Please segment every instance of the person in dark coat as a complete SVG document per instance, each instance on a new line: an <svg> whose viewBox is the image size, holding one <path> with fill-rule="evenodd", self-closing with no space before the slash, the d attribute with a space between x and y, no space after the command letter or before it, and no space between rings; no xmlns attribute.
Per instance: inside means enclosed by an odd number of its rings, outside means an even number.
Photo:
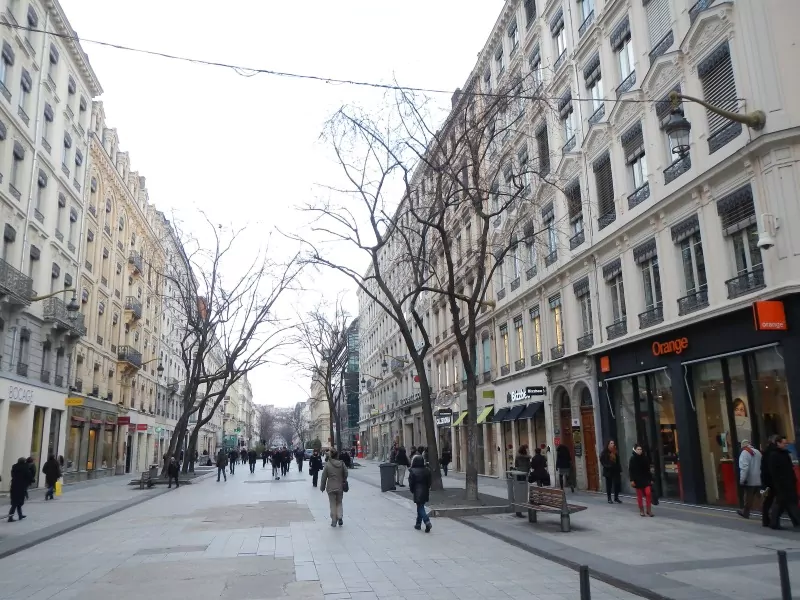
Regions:
<svg viewBox="0 0 800 600"><path fill-rule="evenodd" d="M281 460L282 462L282 457L281 452L276 448L272 453L271 457L272 469L272 475L276 480L280 479L279 471L282 467Z"/></svg>
<svg viewBox="0 0 800 600"><path fill-rule="evenodd" d="M445 444L442 449L440 462L445 476L448 476L448 471L449 465L452 461L452 452L449 445Z"/></svg>
<svg viewBox="0 0 800 600"><path fill-rule="evenodd" d="M527 445L521 445L514 461L514 470L529 473L531 466L532 458L529 453Z"/></svg>
<svg viewBox="0 0 800 600"><path fill-rule="evenodd" d="M13 514L16 511L20 521L27 517L22 514L22 507L25 501L28 488L32 481L30 468L27 466L25 457L20 457L15 465L13 465L11 470L10 499L11 503L8 516L8 522L14 522Z"/></svg>
<svg viewBox="0 0 800 600"><path fill-rule="evenodd" d="M408 456L405 447L401 446L397 450L394 462L396 465L395 475L396 473L396 484L402 487L405 487L405 479L406 473L411 464Z"/></svg>
<svg viewBox="0 0 800 600"><path fill-rule="evenodd" d="M529 483L534 483L538 486L541 487L548 483L549 475L547 468L547 458L541 454L541 448L536 448L535 453L530 464L530 473L528 479Z"/></svg>
<svg viewBox="0 0 800 600"><path fill-rule="evenodd" d="M294 453L295 459L298 466L298 472L302 472L303 468L303 464L305 457L304 450L297 446Z"/></svg>
<svg viewBox="0 0 800 600"><path fill-rule="evenodd" d="M780 529L780 519L783 512L787 512L795 528L800 528L800 510L798 506L797 482L791 455L788 448L788 443L785 436L780 436L777 441L775 449L769 454L769 471L772 488L775 498L770 510L770 528L775 529Z"/></svg>
<svg viewBox="0 0 800 600"><path fill-rule="evenodd" d="M169 484L168 485L168 489L171 489L173 480L174 479L176 488L180 487L179 486L179 481L178 481L180 469L179 468L179 464L176 460L175 457L171 457L167 470Z"/></svg>
<svg viewBox="0 0 800 600"><path fill-rule="evenodd" d="M425 523L425 533L430 532L432 525L429 516L425 510L425 505L429 500L429 495L432 479L431 471L425 464L424 456L418 455L413 458L411 468L409 471L409 488L411 492L417 508L417 515L415 529L420 530L423 522Z"/></svg>
<svg viewBox="0 0 800 600"><path fill-rule="evenodd" d="M244 448L243 447L240 451L240 455L241 463L246 465L248 457L248 453L246 449Z"/></svg>
<svg viewBox="0 0 800 600"><path fill-rule="evenodd" d="M622 471L620 459L616 443L612 440L602 452L600 456L600 462L603 469L603 475L605 479L608 504L612 504L612 491L614 498L613 502L621 503L619 496L621 485L621 473Z"/></svg>
<svg viewBox="0 0 800 600"><path fill-rule="evenodd" d="M228 463L229 458L224 449L220 448L216 458L217 474L217 481L220 482L220 473L223 476L225 481L227 481L226 471L226 467Z"/></svg>
<svg viewBox="0 0 800 600"><path fill-rule="evenodd" d="M265 448L261 453L262 465L262 469L266 467L266 464L269 457L268 451Z"/></svg>
<svg viewBox="0 0 800 600"><path fill-rule="evenodd" d="M340 458L348 469L352 468L352 460L350 454L347 450L343 450L340 455Z"/></svg>
<svg viewBox="0 0 800 600"><path fill-rule="evenodd" d="M29 456L26 460L26 465L30 472L30 479L29 488L34 485L36 481L37 471L37 467L33 457ZM26 499L30 498L26 489Z"/></svg>
<svg viewBox="0 0 800 600"><path fill-rule="evenodd" d="M258 455L255 449L250 449L248 452L248 458L249 466L251 474L255 473L256 462L257 464Z"/></svg>
<svg viewBox="0 0 800 600"><path fill-rule="evenodd" d="M45 476L45 480L47 488L45 500L50 500L54 499L55 487L58 480L61 476L61 469L58 460L51 453L45 463L42 470Z"/></svg>
<svg viewBox="0 0 800 600"><path fill-rule="evenodd" d="M572 459L569 448L564 444L559 444L556 450L556 469L558 474L559 486L563 491L565 482L569 485L572 492L574 493L575 491L571 476L572 466Z"/></svg>
<svg viewBox="0 0 800 600"><path fill-rule="evenodd" d="M651 508L652 504L652 482L651 463L649 457L643 451L642 445L637 443L634 447L633 452L629 460L628 470L631 486L636 489L637 501L640 511L641 517L648 516L653 517ZM646 514L645 512L644 501L646 498Z"/></svg>
<svg viewBox="0 0 800 600"><path fill-rule="evenodd" d="M319 473L323 468L323 462L318 450L314 449L311 457L309 461L309 472L312 477L312 486L316 488L318 484L318 479Z"/></svg>
<svg viewBox="0 0 800 600"><path fill-rule="evenodd" d="M763 493L762 512L762 527L770 527L770 513L775 497L772 487L772 482L769 470L769 463L770 457L777 447L778 435L771 435L768 440L768 443L762 454L761 471L761 481Z"/></svg>

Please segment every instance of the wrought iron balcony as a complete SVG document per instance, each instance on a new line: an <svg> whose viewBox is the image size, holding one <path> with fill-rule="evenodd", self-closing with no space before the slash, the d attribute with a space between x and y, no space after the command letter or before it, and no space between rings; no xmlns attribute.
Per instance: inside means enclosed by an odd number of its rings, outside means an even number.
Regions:
<svg viewBox="0 0 800 600"><path fill-rule="evenodd" d="M57 374L56 374L54 378L54 384L58 387L63 387L64 381L63 375Z"/></svg>
<svg viewBox="0 0 800 600"><path fill-rule="evenodd" d="M129 257L129 263L133 266L134 272L143 273L143 259L141 254L136 251L132 251Z"/></svg>
<svg viewBox="0 0 800 600"><path fill-rule="evenodd" d="M582 23L579 28L579 37L583 37L587 29L591 26L594 21L595 15L594 10L592 10Z"/></svg>
<svg viewBox="0 0 800 600"><path fill-rule="evenodd" d="M570 250L573 250L581 245L585 242L585 230L581 230L569 239Z"/></svg>
<svg viewBox="0 0 800 600"><path fill-rule="evenodd" d="M590 125L598 123L602 121L605 116L605 106L603 102L600 105L589 118L588 122Z"/></svg>
<svg viewBox="0 0 800 600"><path fill-rule="evenodd" d="M61 169L64 174L67 178L69 177L70 173L69 167L65 164L62 163L62 165Z"/></svg>
<svg viewBox="0 0 800 600"><path fill-rule="evenodd" d="M556 360L565 357L565 344L560 344L551 348L551 360Z"/></svg>
<svg viewBox="0 0 800 600"><path fill-rule="evenodd" d="M535 264L526 270L526 280L529 280L533 278L537 275L537 267Z"/></svg>
<svg viewBox="0 0 800 600"><path fill-rule="evenodd" d="M124 247L121 241L117 241L117 247L119 251L124 251Z"/></svg>
<svg viewBox="0 0 800 600"><path fill-rule="evenodd" d="M27 377L28 373L28 369L29 365L27 363L19 362L17 365L16 371L18 375L22 376Z"/></svg>
<svg viewBox="0 0 800 600"><path fill-rule="evenodd" d="M22 305L30 305L30 299L33 295L32 283L32 279L13 267L5 261L0 258L0 296L7 296L9 301L13 304Z"/></svg>
<svg viewBox="0 0 800 600"><path fill-rule="evenodd" d="M45 218L43 213L38 209L34 209L34 215L35 219L41 223L43 223Z"/></svg>
<svg viewBox="0 0 800 600"><path fill-rule="evenodd" d="M108 286L108 281L106 277L105 276L101 276L101 285L102 285L106 287Z"/></svg>
<svg viewBox="0 0 800 600"><path fill-rule="evenodd" d="M593 333L589 333L579 338L578 338L577 342L578 350L582 351L592 347L594 344Z"/></svg>
<svg viewBox="0 0 800 600"><path fill-rule="evenodd" d="M30 119L28 115L24 109L20 106L18 106L18 115L27 127L29 125L30 121Z"/></svg>
<svg viewBox="0 0 800 600"><path fill-rule="evenodd" d="M555 263L557 259L557 250L553 250L552 252L548 254L545 258L545 265L548 267Z"/></svg>
<svg viewBox="0 0 800 600"><path fill-rule="evenodd" d="M708 138L709 153L710 155L726 145L741 134L743 129L741 123L731 121Z"/></svg>
<svg viewBox="0 0 800 600"><path fill-rule="evenodd" d="M41 140L41 144L48 154L50 154L52 150L51 145L47 139L43 138Z"/></svg>
<svg viewBox="0 0 800 600"><path fill-rule="evenodd" d="M506 364L501 366L501 376L505 376L509 374L510 372L510 365Z"/></svg>
<svg viewBox="0 0 800 600"><path fill-rule="evenodd" d="M725 282L728 294L728 299L734 299L765 287L764 268L759 266L734 278L730 279Z"/></svg>
<svg viewBox="0 0 800 600"><path fill-rule="evenodd" d="M664 170L665 185L670 183L686 172L691 168L691 159L690 154L683 155L685 156L680 157Z"/></svg>
<svg viewBox="0 0 800 600"><path fill-rule="evenodd" d="M629 210L631 210L646 200L650 197L650 191L649 182L645 182L631 194L628 197L628 206Z"/></svg>
<svg viewBox="0 0 800 600"><path fill-rule="evenodd" d="M56 297L46 298L43 302L43 319L47 322L52 323L57 330L70 332L72 334L82 336L86 334L85 317L82 313L77 312L70 314L65 303L61 298Z"/></svg>
<svg viewBox="0 0 800 600"><path fill-rule="evenodd" d="M4 83L0 82L0 93L5 97L7 101L11 102L11 93L5 85Z"/></svg>
<svg viewBox="0 0 800 600"><path fill-rule="evenodd" d="M641 329L644 329L660 323L664 321L663 312L663 306L659 304L643 312L638 315Z"/></svg>
<svg viewBox="0 0 800 600"><path fill-rule="evenodd" d="M511 289L512 292L516 290L520 287L520 278L518 277L512 281L510 285Z"/></svg>
<svg viewBox="0 0 800 600"><path fill-rule="evenodd" d="M617 88L616 91L617 99L624 93L632 89L636 82L636 74L635 69L625 78Z"/></svg>
<svg viewBox="0 0 800 600"><path fill-rule="evenodd" d="M13 197L17 200L21 200L21 192L11 183L9 183L9 191Z"/></svg>
<svg viewBox="0 0 800 600"><path fill-rule="evenodd" d="M136 368L141 368L142 364L142 354L134 348L126 345L118 347L118 360L121 362L125 362Z"/></svg>
<svg viewBox="0 0 800 600"><path fill-rule="evenodd" d="M59 240L57 241L63 242L64 240L64 236L62 232L57 229L55 231L55 237Z"/></svg>
<svg viewBox="0 0 800 600"><path fill-rule="evenodd" d="M542 352L539 352L532 354L530 358L530 362L531 366L535 366L540 365L543 361L543 354Z"/></svg>
<svg viewBox="0 0 800 600"><path fill-rule="evenodd" d="M526 363L525 358L521 358L521 359L515 361L515 371L518 371L524 368L525 368Z"/></svg>
<svg viewBox="0 0 800 600"><path fill-rule="evenodd" d="M705 10L707 8L713 4L714 0L698 0L689 10L690 22L693 23L701 11Z"/></svg>
<svg viewBox="0 0 800 600"><path fill-rule="evenodd" d="M502 300L504 299L506 295L506 291L505 288L501 288L497 293L497 297L498 301Z"/></svg>
<svg viewBox="0 0 800 600"><path fill-rule="evenodd" d="M576 144L576 137L574 134L564 145L562 148L562 152L565 153L572 151L575 148Z"/></svg>
<svg viewBox="0 0 800 600"><path fill-rule="evenodd" d="M608 340L612 340L620 337L627 334L627 322L625 316L623 318L611 324L606 327L607 335Z"/></svg>
<svg viewBox="0 0 800 600"><path fill-rule="evenodd" d="M103 228L104 232L109 236L111 236L112 235L110 225L106 223Z"/></svg>
<svg viewBox="0 0 800 600"><path fill-rule="evenodd" d="M674 42L674 36L671 29L652 49L649 54L650 65L659 57L666 53L669 48L671 47Z"/></svg>
<svg viewBox="0 0 800 600"><path fill-rule="evenodd" d="M491 371L485 371L482 375L482 381L483 383L487 383L491 382Z"/></svg>
<svg viewBox="0 0 800 600"><path fill-rule="evenodd" d="M136 298L131 296L127 296L125 300L125 311L131 311L135 319L141 319L142 315L142 305L140 301Z"/></svg>
<svg viewBox="0 0 800 600"><path fill-rule="evenodd" d="M601 230L608 226L616 220L616 214L615 209L599 217L598 222L598 229Z"/></svg>
<svg viewBox="0 0 800 600"><path fill-rule="evenodd" d="M566 54L566 50L564 50L558 58L555 63L554 68L554 72L557 72L560 68L565 62Z"/></svg>
<svg viewBox="0 0 800 600"><path fill-rule="evenodd" d="M679 316L682 316L696 311L706 307L709 305L707 288L703 288L678 299Z"/></svg>
<svg viewBox="0 0 800 600"><path fill-rule="evenodd" d="M69 250L74 253L76 249L76 248L73 242L72 241L68 241L67 245Z"/></svg>

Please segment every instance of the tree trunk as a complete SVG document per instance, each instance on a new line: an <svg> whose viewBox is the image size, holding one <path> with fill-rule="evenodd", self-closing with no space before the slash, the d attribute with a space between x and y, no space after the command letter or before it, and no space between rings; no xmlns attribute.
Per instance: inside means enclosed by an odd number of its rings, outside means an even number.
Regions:
<svg viewBox="0 0 800 600"><path fill-rule="evenodd" d="M189 438L188 447L183 459L185 459L181 468L181 472L185 473L189 472L189 464L193 465L191 471L193 472L194 451L195 451L197 441L199 434L200 424L199 426L200 421L198 419L198 423L193 429Z"/></svg>
<svg viewBox="0 0 800 600"><path fill-rule="evenodd" d="M466 465L465 479L466 487L466 500L478 501L478 481L477 458L478 445L477 442L477 383L475 373L468 375L466 394L467 400L467 442Z"/></svg>
<svg viewBox="0 0 800 600"><path fill-rule="evenodd" d="M433 409L431 401L430 388L426 381L425 385L420 380L420 391L423 409L423 414L426 432L426 438L429 462L432 477L431 484L431 490L436 491L444 490L439 461L439 455L435 427L435 420L433 414Z"/></svg>
<svg viewBox="0 0 800 600"><path fill-rule="evenodd" d="M338 410L334 412L335 416L335 422L336 430L335 428L336 441L336 445L337 451L341 454L342 450L341 429L341 416Z"/></svg>
<svg viewBox="0 0 800 600"><path fill-rule="evenodd" d="M185 438L188 422L188 415L184 415L177 421L175 430L171 438L169 448L167 452L168 456L175 456L178 452L178 448L182 447ZM166 466L163 466L161 475L166 476Z"/></svg>

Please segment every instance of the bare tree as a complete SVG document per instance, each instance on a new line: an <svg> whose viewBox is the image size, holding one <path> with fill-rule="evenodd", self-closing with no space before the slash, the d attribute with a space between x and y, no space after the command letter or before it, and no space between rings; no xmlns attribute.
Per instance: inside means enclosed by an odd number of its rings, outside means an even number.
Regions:
<svg viewBox="0 0 800 600"><path fill-rule="evenodd" d="M287 411L285 418L287 423L292 427L293 437L297 439L300 446L304 448L307 441L309 430L309 422L304 412L303 403L299 403L289 412Z"/></svg>
<svg viewBox="0 0 800 600"><path fill-rule="evenodd" d="M259 406L255 409L258 411L258 420L260 436L266 446L269 446L275 433L277 425L277 421L274 409L272 406Z"/></svg>

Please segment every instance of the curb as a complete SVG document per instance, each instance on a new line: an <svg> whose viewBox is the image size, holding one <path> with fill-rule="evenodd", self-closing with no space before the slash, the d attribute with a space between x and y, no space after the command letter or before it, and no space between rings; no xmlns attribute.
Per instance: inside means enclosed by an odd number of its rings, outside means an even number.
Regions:
<svg viewBox="0 0 800 600"><path fill-rule="evenodd" d="M495 538L535 555L568 568L578 573L582 565L573 561L529 545L476 523L454 516L453 520ZM647 588L620 579L607 573L590 568L590 577L608 584L627 592L652 600L675 600L674 598L662 595Z"/></svg>
<svg viewBox="0 0 800 600"><path fill-rule="evenodd" d="M488 515L501 514L505 514L511 512L511 507L508 505L499 505L495 506L463 507L441 508L432 508L429 513L430 517L443 518L449 518L457 520L464 517Z"/></svg>

